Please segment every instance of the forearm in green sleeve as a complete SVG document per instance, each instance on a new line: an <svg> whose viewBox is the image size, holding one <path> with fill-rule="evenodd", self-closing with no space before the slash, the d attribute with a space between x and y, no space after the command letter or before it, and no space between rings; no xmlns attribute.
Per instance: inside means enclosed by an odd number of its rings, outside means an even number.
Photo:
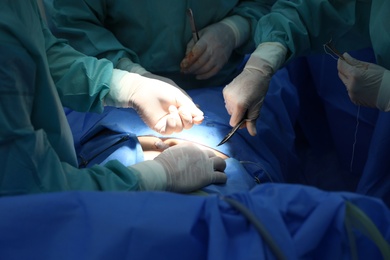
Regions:
<svg viewBox="0 0 390 260"><path fill-rule="evenodd" d="M230 15L238 15L251 20L251 23L253 20L254 24L252 25L256 25L257 21L263 16L269 13L272 7L277 0L251 0L249 1L240 1L240 3L235 7Z"/></svg>
<svg viewBox="0 0 390 260"><path fill-rule="evenodd" d="M73 48L87 55L99 58L105 58L113 62L115 67L119 59L126 57L136 62L138 62L138 57L135 52L122 45L116 37L105 25L105 21L107 18L107 7L106 1L93 0L90 4L86 1L55 0L55 6L50 8L52 21L51 29L56 37L66 39Z"/></svg>
<svg viewBox="0 0 390 260"><path fill-rule="evenodd" d="M113 66L110 61L103 59L99 60L93 57L87 56L77 51L63 41L55 38L47 28L45 32L46 53L51 75L56 85L61 101L63 105L77 111L88 112L99 112L103 111L103 99L107 94L109 90L109 85L111 81Z"/></svg>
<svg viewBox="0 0 390 260"><path fill-rule="evenodd" d="M348 0L341 3L323 0L315 1L303 1L305 0L294 1L278 0L272 8L271 13L261 18L256 28L255 39L256 44L258 45L264 42L278 42L287 47L288 51L287 63L294 57L307 55L315 53L324 53L323 45L332 39L338 50L345 51L348 46L354 46L354 40L360 47L367 46L367 32L368 25L367 16L363 14L371 9L367 1L361 1L358 3L352 0ZM315 21L312 20L315 16Z"/></svg>
<svg viewBox="0 0 390 260"><path fill-rule="evenodd" d="M89 190L112 191L134 191L139 190L140 186L140 180L135 170L127 167L118 161L114 160L107 162L104 166L96 165L90 168L82 169L78 169L79 172L72 172L68 175L68 179L70 183L71 189L76 190Z"/></svg>
<svg viewBox="0 0 390 260"><path fill-rule="evenodd" d="M107 60L98 60L92 57L76 57L68 54L67 60L63 60L53 63L50 68L57 77L53 77L60 98L63 105L64 106L80 112L97 112L99 113L103 111L103 100L109 91L113 68L112 63ZM61 49L63 53L65 48ZM71 58L75 59L71 62ZM66 66L68 63L69 67Z"/></svg>
<svg viewBox="0 0 390 260"><path fill-rule="evenodd" d="M242 41L239 46L236 50L241 53L249 53L253 51L256 46L254 40L255 30L259 19L263 16L269 13L272 6L277 0L259 0L255 1L251 0L252 1L241 1L233 10L229 15L232 16L236 15L246 20L246 23L248 23L248 37L244 36L245 37L240 37Z"/></svg>
<svg viewBox="0 0 390 260"><path fill-rule="evenodd" d="M0 193L4 195L23 194L76 190L89 191L131 191L139 189L139 180L137 176L126 167L117 161L110 161L104 166L97 165L90 168L79 169L68 162L63 161L53 149L48 141L44 132L41 130L28 134L15 136L12 145L0 145L0 154L7 155L0 163L2 170L0 173Z"/></svg>
<svg viewBox="0 0 390 260"><path fill-rule="evenodd" d="M282 45L287 48L287 61L300 54L305 54L309 53L311 48L310 43L310 39L307 31L305 25L301 23L300 19L298 14L294 12L293 8L290 14L286 16L282 13L285 11L279 12L275 11L261 18L258 23L256 30L254 39L257 46L263 43L274 42L280 43Z"/></svg>

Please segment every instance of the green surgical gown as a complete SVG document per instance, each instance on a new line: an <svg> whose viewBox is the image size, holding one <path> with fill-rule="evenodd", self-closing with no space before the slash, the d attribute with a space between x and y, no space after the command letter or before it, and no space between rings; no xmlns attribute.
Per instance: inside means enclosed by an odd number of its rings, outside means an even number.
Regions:
<svg viewBox="0 0 390 260"><path fill-rule="evenodd" d="M242 61L245 54L255 49L253 37L249 37L248 41L240 48L234 51L225 67L215 76L207 80L196 80L194 75L185 75L180 72L180 63L185 55L187 43L193 38L186 11L187 8L192 8L197 28L200 30L210 24L218 22L228 16L237 14L249 20L253 36L255 26L259 18L264 14L268 13L275 0L253 0L249 1L227 0L146 0L142 1L112 0L45 0L49 23L53 34L60 38L65 38L76 49L88 55L107 58L117 65L119 59L126 57L139 64L152 73L171 78L181 87L185 89L206 86L218 86L227 84L238 71L237 67Z"/></svg>
<svg viewBox="0 0 390 260"><path fill-rule="evenodd" d="M71 131L64 113L62 104L80 111L103 111L102 100L108 91L112 73L112 62L84 56L53 36L40 18L36 0L5 0L0 2L0 151L0 195L8 195L69 190L138 190L138 179L129 169L116 161L111 161L104 166L96 166L86 169L78 169Z"/></svg>
<svg viewBox="0 0 390 260"><path fill-rule="evenodd" d="M341 52L361 49L369 47L373 48L378 64L390 70L390 21L389 17L390 11L390 1L384 0L347 0L341 1L337 0L304 0L292 1L280 0L273 6L271 14L265 16L259 21L256 32L255 40L257 44L264 42L279 42L285 45L290 52L289 59L299 56L315 53L324 52L323 45L332 39L335 46Z"/></svg>

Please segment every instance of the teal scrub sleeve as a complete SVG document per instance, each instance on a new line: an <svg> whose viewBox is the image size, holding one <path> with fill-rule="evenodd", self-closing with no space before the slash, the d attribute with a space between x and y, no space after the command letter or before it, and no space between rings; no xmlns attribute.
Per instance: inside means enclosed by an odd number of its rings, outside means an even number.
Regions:
<svg viewBox="0 0 390 260"><path fill-rule="evenodd" d="M236 51L242 54L246 54L251 52L255 49L256 45L254 39L256 28L258 22L261 17L269 13L272 7L276 0L253 0L249 1L240 1L235 8L234 7L229 16L238 15L244 18L249 22L250 26L250 33L251 37L241 46L234 51Z"/></svg>
<svg viewBox="0 0 390 260"><path fill-rule="evenodd" d="M289 50L287 62L295 57L317 53L324 53L323 45L332 39L335 46L338 50L342 52L351 50L351 46L355 49L365 48L370 46L369 26L369 21L371 6L371 0L359 0L333 1L323 0L313 1L301 0L295 1L279 0L274 5L271 12L260 19L256 28L255 37L255 41L257 45L266 42L278 42L282 44Z"/></svg>
<svg viewBox="0 0 390 260"><path fill-rule="evenodd" d="M8 195L55 191L74 190L139 190L139 180L134 173L116 161L109 162L104 166L96 166L86 169L78 169L71 132L53 81L51 77L45 47L50 52L55 39L45 37L47 32L39 16L39 12L35 0L6 0L0 2L0 65L0 195ZM66 49L62 55L56 52L57 62L62 58L68 62L70 49Z"/></svg>
<svg viewBox="0 0 390 260"><path fill-rule="evenodd" d="M199 30L228 16L238 15L247 19L251 26L252 36L257 22L260 17L269 11L271 6L277 0L249 0L245 1L231 0L225 1L219 0L214 5L213 10L204 10L212 5L206 1L171 1L167 3L155 0L137 4L120 0L114 1L92 0L45 0L50 28L57 37L67 39L72 46L83 53L97 57L104 57L112 61L116 68L120 58L129 58L132 62L151 68L151 65L145 66L145 61L141 62L138 57L144 50L141 42L146 39L160 43L158 47L162 49L173 48L184 57L185 49L181 49L191 38L184 39L186 34L190 37L188 21L185 15L185 7L193 7ZM253 51L255 45L251 36L245 44L236 51L247 54L249 50ZM160 58L159 49L148 49L153 52L155 57L148 58L147 63L154 62ZM113 35L116 33L127 34L134 35L132 39L128 36ZM165 29L163 24L170 24L171 28ZM128 49L130 41L135 49ZM168 34L175 31L174 36ZM169 8L161 5L171 5ZM165 15L171 15L167 19ZM164 15L168 8L168 13ZM150 42L145 44L149 46Z"/></svg>
<svg viewBox="0 0 390 260"><path fill-rule="evenodd" d="M43 130L28 131L24 130L22 134L18 128L12 133L8 133L7 137L13 142L9 143L0 142L0 155L2 156L0 176L0 196L11 195L77 190L84 191L134 191L139 190L139 180L134 173L117 161L110 161L104 166L97 165L90 168L79 169L66 162L61 161L49 142ZM1 112L3 112L3 106L0 104Z"/></svg>
<svg viewBox="0 0 390 260"><path fill-rule="evenodd" d="M111 62L105 59L98 60L97 58L87 56L75 50L64 41L60 40L53 36L49 29L43 25L43 31L45 39L46 54L51 75L54 81L63 106L82 112L102 112L104 107L103 102L104 97L108 94L112 76L113 66Z"/></svg>
<svg viewBox="0 0 390 260"><path fill-rule="evenodd" d="M112 62L115 67L121 58L127 58L136 63L140 63L137 54L133 51L122 45L111 31L105 27L105 23L106 19L110 19L107 9L109 4L105 1L97 0L93 0L92 4L87 1L81 0L77 1L61 0L56 1L50 0L45 0L45 5L49 23L50 30L59 38L67 39L72 47L85 54L99 58L106 58ZM112 17L111 19L116 19Z"/></svg>
<svg viewBox="0 0 390 260"><path fill-rule="evenodd" d="M57 130L57 138L73 140L65 137L64 133L70 134L68 125L56 125L59 119L51 118L52 110L61 110L58 97L46 93L52 93L54 87L49 84L41 84L46 77L41 77L41 72L46 70L42 66L38 66L33 57L24 48L14 43L10 45L0 44L0 115L0 169L0 195L9 195L74 190L110 190L121 191L138 190L139 179L126 167L115 161L108 162L105 166L96 166L86 169L78 169L57 152L62 149L75 157L70 148L73 144L63 145L55 148L56 142L48 139L48 132ZM35 121L44 119L47 121L48 126L43 130ZM57 105L52 105L57 99Z"/></svg>

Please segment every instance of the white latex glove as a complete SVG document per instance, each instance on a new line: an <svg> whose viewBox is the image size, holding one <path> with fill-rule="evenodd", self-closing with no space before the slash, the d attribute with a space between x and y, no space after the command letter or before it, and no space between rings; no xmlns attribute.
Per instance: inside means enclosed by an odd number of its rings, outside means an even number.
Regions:
<svg viewBox="0 0 390 260"><path fill-rule="evenodd" d="M221 158L216 156L212 151L202 150L194 145L189 143L182 143L169 148L165 150L153 160L145 161L129 167L135 169L140 181L140 190L164 190L183 193L197 190L210 184L219 183L226 183L227 177L223 172L226 167L226 162Z"/></svg>
<svg viewBox="0 0 390 260"><path fill-rule="evenodd" d="M148 73L142 74L142 76L162 81L182 90L174 81L168 78L157 75L150 72L146 72Z"/></svg>
<svg viewBox="0 0 390 260"><path fill-rule="evenodd" d="M348 53L344 53L343 56L345 59L345 61L339 58L337 66L338 70L338 74L340 78L346 87L348 92L349 97L354 104L373 108L377 108L378 96L379 92L381 88L382 80L386 69L378 65L357 60L351 57ZM378 108L385 110L383 106L379 104ZM388 84L383 88L390 88ZM389 94L386 95L389 97Z"/></svg>
<svg viewBox="0 0 390 260"><path fill-rule="evenodd" d="M152 129L161 134L167 135L187 129L191 128L195 124L200 124L203 120L203 112L197 108L190 98L179 89L171 85L161 81L144 77L135 73L130 73L122 70L114 69L109 92L104 99L105 105L119 107L129 107L134 108L146 124Z"/></svg>
<svg viewBox="0 0 390 260"><path fill-rule="evenodd" d="M174 81L168 78L157 75L152 73L148 71L139 64L137 63L132 62L130 59L126 58L121 58L123 59L120 59L116 67L118 69L124 70L130 72L136 73L145 77L160 80L181 89Z"/></svg>
<svg viewBox="0 0 390 260"><path fill-rule="evenodd" d="M186 91L178 86L174 81L168 78L164 77L148 72L142 75L143 76L151 79L155 79L169 84L177 88L178 89L189 98L192 100L192 99Z"/></svg>
<svg viewBox="0 0 390 260"><path fill-rule="evenodd" d="M182 72L188 74L195 74L197 79L207 79L217 74L226 63L231 55L233 50L241 45L245 41L247 40L250 34L250 24L245 18L236 15L224 19L220 22L210 25L199 31L199 41L195 43L192 39L187 45L186 55L180 64Z"/></svg>
<svg viewBox="0 0 390 260"><path fill-rule="evenodd" d="M223 94L227 111L231 116L229 124L234 127L245 115L247 120L242 127L246 127L250 135L254 136L257 134L256 125L256 121L259 116L269 85L272 76L282 65L285 60L287 50L282 44L274 42L260 44L255 51L251 55L242 72L229 84L223 89Z"/></svg>

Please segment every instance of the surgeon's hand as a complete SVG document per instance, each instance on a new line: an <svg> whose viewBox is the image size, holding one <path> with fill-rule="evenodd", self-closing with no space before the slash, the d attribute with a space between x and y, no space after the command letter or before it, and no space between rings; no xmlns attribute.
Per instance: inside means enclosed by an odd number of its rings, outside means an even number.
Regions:
<svg viewBox="0 0 390 260"><path fill-rule="evenodd" d="M152 79L160 80L161 81L169 84L177 88L178 89L189 98L192 100L192 99L186 91L178 86L174 81L168 78L164 77L148 72L145 73L141 75L143 76Z"/></svg>
<svg viewBox="0 0 390 260"><path fill-rule="evenodd" d="M224 172L227 163L221 158L216 156L212 151L202 150L194 145L189 143L182 143L169 148L164 151L153 160L147 161L130 166L137 170L140 181L140 186L141 190L164 190L183 193L197 190L210 184L219 183L226 183L227 178Z"/></svg>
<svg viewBox="0 0 390 260"><path fill-rule="evenodd" d="M338 74L340 78L346 87L351 101L357 105L360 105L373 108L377 107L377 103L378 95L381 85L384 74L386 69L378 65L357 60L351 57L348 53L344 53L343 56L345 59L345 61L339 58L337 66L338 70Z"/></svg>
<svg viewBox="0 0 390 260"><path fill-rule="evenodd" d="M233 50L239 46L248 39L250 28L249 23L243 18L239 16L233 16L224 19L220 22L210 25L199 31L200 40L195 43L192 39L187 45L186 55L180 64L182 72L186 74L195 74L197 79L207 79L217 74L226 63L231 55Z"/></svg>
<svg viewBox="0 0 390 260"><path fill-rule="evenodd" d="M284 63L287 50L282 44L275 42L267 42L259 45L256 50L252 53L243 70L234 80L223 89L223 94L227 111L231 117L229 122L231 126L237 125L242 118L246 117L248 119L242 127L246 127L251 136L255 136L257 134L256 125L256 121L259 116L265 97L269 87L270 81L273 75L282 65Z"/></svg>
<svg viewBox="0 0 390 260"><path fill-rule="evenodd" d="M161 134L165 135L191 128L195 124L200 124L203 120L203 112L197 108L191 99L179 89L171 85L161 81L144 77L134 73L130 73L125 71L114 69L109 93L105 97L104 101L106 105L120 107L129 107L134 108L148 126L152 129Z"/></svg>
<svg viewBox="0 0 390 260"><path fill-rule="evenodd" d="M251 57L248 61L243 71L229 84L223 89L223 94L225 101L225 106L230 116L231 114L230 125L235 126L246 114L247 120L245 123L248 131L250 135L254 136L257 134L256 127L256 121L260 114L260 111L264 101L265 96L267 92L273 71L271 67L264 61L260 58L256 57Z"/></svg>

